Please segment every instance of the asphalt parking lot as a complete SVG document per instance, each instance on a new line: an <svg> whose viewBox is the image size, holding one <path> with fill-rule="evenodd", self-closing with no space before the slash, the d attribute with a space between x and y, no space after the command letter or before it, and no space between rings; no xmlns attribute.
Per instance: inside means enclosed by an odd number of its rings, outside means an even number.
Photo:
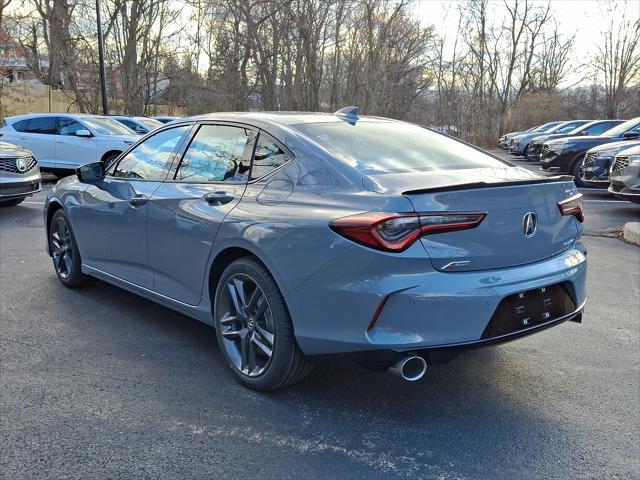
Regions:
<svg viewBox="0 0 640 480"><path fill-rule="evenodd" d="M275 394L257 394L238 385L222 363L212 328L97 280L82 291L62 288L44 250L42 207L44 192L16 207L4 209L0 215L0 353L1 409L0 474L6 479L35 478L364 478L505 479L532 478L638 478L640 469L640 249L617 239L615 229L627 221L640 220L640 208L597 191L586 191L585 243L589 249L589 300L582 324L567 323L512 343L466 353L446 365L433 367L420 383L407 383L392 375L365 371L343 358L327 358L306 381Z"/></svg>

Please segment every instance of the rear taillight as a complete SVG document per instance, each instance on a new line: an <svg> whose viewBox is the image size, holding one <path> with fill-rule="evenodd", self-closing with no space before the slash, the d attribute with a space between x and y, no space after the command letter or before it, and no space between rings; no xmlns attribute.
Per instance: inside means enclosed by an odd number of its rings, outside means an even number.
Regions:
<svg viewBox="0 0 640 480"><path fill-rule="evenodd" d="M343 236L358 243L380 250L395 252L400 252L406 249L421 236L436 233L441 233L474 228L480 224L487 213L459 213L437 214L424 213L418 214L396 214L371 212L335 219L330 224L331 229Z"/></svg>
<svg viewBox="0 0 640 480"><path fill-rule="evenodd" d="M584 222L583 203L583 194L579 193L575 195L559 202L558 201L558 206L562 215L567 216L575 216L580 222Z"/></svg>

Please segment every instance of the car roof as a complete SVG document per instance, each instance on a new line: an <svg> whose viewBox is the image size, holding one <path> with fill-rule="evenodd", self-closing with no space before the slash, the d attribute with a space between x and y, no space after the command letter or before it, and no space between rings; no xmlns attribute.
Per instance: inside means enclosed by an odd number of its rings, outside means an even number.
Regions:
<svg viewBox="0 0 640 480"><path fill-rule="evenodd" d="M216 120L221 121L229 121L253 123L258 123L275 124L283 126L289 126L308 123L322 123L347 121L332 113L300 112L218 112L181 118L179 122ZM367 116L360 116L357 121L369 121L392 122L396 120L381 117Z"/></svg>
<svg viewBox="0 0 640 480"><path fill-rule="evenodd" d="M18 115L6 117L5 120L8 120L12 122L24 119L42 117L63 117L82 118L86 118L103 117L108 118L103 115L80 113L30 113L26 114Z"/></svg>

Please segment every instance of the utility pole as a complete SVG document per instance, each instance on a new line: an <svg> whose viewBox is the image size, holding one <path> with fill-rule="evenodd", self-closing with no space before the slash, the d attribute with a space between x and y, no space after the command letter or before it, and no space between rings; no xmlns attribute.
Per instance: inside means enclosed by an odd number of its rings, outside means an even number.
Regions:
<svg viewBox="0 0 640 480"><path fill-rule="evenodd" d="M102 33L100 0L96 0L97 28L98 40L99 66L100 80L101 84L102 104L103 114L108 116L108 105L106 85L106 75L104 59L104 42L103 33Z"/></svg>

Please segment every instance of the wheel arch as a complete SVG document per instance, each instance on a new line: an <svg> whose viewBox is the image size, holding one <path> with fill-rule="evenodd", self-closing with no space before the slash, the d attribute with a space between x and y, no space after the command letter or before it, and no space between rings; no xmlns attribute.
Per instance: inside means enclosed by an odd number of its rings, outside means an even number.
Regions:
<svg viewBox="0 0 640 480"><path fill-rule="evenodd" d="M63 210L63 206L61 202L56 199L52 199L49 203L47 207L45 229L46 227L46 248L47 252L51 257L51 252L49 246L49 238L51 222L54 215L58 210Z"/></svg>
<svg viewBox="0 0 640 480"><path fill-rule="evenodd" d="M122 154L123 151L122 150L112 149L110 150L109 150L103 154L100 160L103 164L107 158L112 155L118 155Z"/></svg>
<svg viewBox="0 0 640 480"><path fill-rule="evenodd" d="M231 245L220 249L216 252L211 261L207 276L207 285L212 315L215 301L215 291L223 272L232 262L241 258L250 258L254 260L267 270L273 279L281 293L288 310L290 311L289 307L287 303L286 292L280 279L278 273L270 263L264 260L264 256L249 246Z"/></svg>

